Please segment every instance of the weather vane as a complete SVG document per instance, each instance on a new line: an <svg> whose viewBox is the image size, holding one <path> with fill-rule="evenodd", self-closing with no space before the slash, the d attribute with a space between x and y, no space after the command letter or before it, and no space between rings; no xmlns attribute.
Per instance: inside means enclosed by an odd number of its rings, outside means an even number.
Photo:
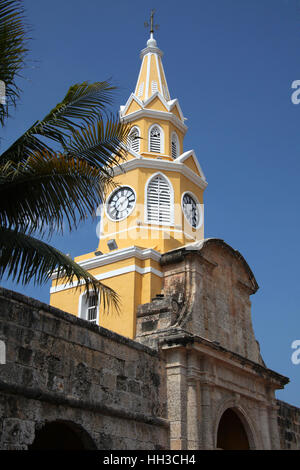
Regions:
<svg viewBox="0 0 300 470"><path fill-rule="evenodd" d="M152 32L152 34L154 33L154 29L157 30L159 29L159 25L158 24L154 25L154 17L155 9L151 10L150 21L150 25L149 24L148 22L145 22L144 25L147 29L150 26L150 31L150 35Z"/></svg>

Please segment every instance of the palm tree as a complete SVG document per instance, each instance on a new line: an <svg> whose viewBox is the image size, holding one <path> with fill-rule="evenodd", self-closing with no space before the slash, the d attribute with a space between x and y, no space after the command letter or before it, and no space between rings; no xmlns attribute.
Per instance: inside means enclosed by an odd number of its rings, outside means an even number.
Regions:
<svg viewBox="0 0 300 470"><path fill-rule="evenodd" d="M112 102L112 93L114 89L108 81L90 84L86 82L72 86L62 101L41 120L36 122L6 150L0 156L0 279L6 274L10 279L27 284L32 281L38 284L44 283L55 273L67 282L77 281L78 285L84 283L87 291L100 292L102 301L105 308L111 303L117 308L118 298L116 293L101 283L67 256L39 238L62 231L65 223L70 231L89 216L95 216L95 210L102 201L108 186L112 184L112 166L117 165L125 158L128 129L115 117L107 112L107 108ZM22 26L22 18L18 0L0 0L0 58L5 57L4 65L0 67L0 79L6 83L10 104L14 105L19 95L19 90L15 82L17 72L23 64L26 51L24 44L25 30ZM8 114L8 109L2 109L0 104L0 121L2 125Z"/></svg>

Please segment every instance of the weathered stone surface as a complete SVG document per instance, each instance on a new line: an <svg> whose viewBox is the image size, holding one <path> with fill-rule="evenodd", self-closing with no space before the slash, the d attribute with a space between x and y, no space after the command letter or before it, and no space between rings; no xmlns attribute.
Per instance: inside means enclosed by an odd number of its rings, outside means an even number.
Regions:
<svg viewBox="0 0 300 470"><path fill-rule="evenodd" d="M85 449L175 449L207 449L226 448L227 443L219 439L222 419L229 410L240 425L250 449L295 449L300 447L300 410L275 399L275 390L283 388L288 379L267 368L262 359L252 326L250 296L258 287L250 268L240 254L220 240L208 240L163 255L161 259L164 272L164 290L153 301L138 308L137 333L135 342L35 300L0 288L0 335L7 348L7 364L0 365L0 448L10 450L27 449L48 423L61 423L77 435ZM233 420L227 428L227 434L231 433ZM231 446L240 443L237 436Z"/></svg>
<svg viewBox="0 0 300 470"><path fill-rule="evenodd" d="M160 377L164 368L163 359L155 352L137 343L34 300L0 288L0 330L5 338L7 350L7 364L0 366L0 409L1 413L0 428L0 449L26 449L34 440L37 430L42 428L45 423L59 421L72 424L85 431L91 437L87 447L95 446L100 449L139 449L144 448L155 449L158 444L162 447L168 448L168 425L165 406L166 392L164 377ZM138 425L139 433L135 432ZM143 394L147 390L152 392Z"/></svg>
<svg viewBox="0 0 300 470"><path fill-rule="evenodd" d="M300 450L300 409L282 401L277 400L278 408L278 424L280 433L281 449Z"/></svg>

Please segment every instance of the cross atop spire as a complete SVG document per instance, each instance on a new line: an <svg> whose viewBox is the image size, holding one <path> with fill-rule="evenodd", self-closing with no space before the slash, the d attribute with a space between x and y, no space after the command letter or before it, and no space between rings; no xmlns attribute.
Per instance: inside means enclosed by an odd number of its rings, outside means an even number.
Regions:
<svg viewBox="0 0 300 470"><path fill-rule="evenodd" d="M145 22L144 25L147 29L150 26L150 32L150 37L153 38L154 29L158 30L159 26L158 24L154 25L154 16L155 10L153 9L151 10L150 19L150 25L149 24L148 22Z"/></svg>

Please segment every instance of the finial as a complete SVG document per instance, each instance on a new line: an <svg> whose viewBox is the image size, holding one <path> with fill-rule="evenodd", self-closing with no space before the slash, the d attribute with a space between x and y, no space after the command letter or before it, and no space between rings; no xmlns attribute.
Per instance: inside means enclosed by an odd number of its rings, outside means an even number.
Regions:
<svg viewBox="0 0 300 470"><path fill-rule="evenodd" d="M149 24L148 22L145 22L144 25L147 29L150 26L150 33L150 38L147 43L147 46L156 46L156 42L153 36L154 30L155 29L159 29L159 25L154 25L154 16L155 10L153 9L151 10L150 19L150 25Z"/></svg>

